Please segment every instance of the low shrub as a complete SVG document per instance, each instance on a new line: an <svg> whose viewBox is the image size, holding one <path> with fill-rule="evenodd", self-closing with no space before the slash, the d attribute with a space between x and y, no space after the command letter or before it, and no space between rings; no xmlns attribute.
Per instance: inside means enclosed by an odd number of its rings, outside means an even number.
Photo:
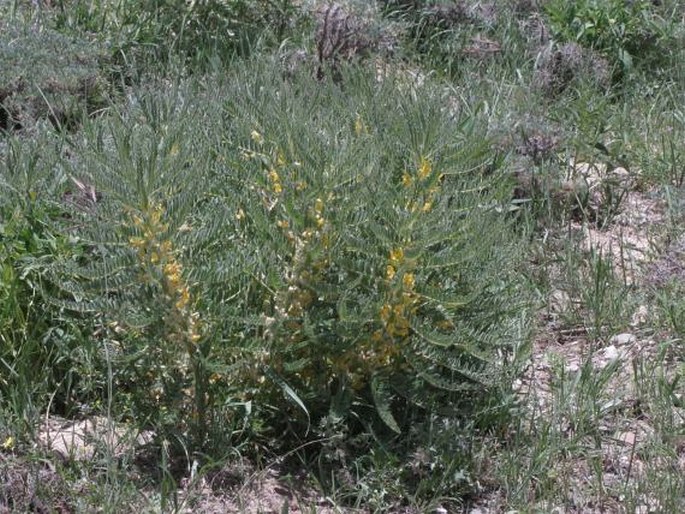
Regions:
<svg viewBox="0 0 685 514"><path fill-rule="evenodd" d="M8 16L0 21L0 67L3 71L0 81L0 133L33 128L38 121L49 120L56 128L73 130L81 123L82 117L106 107L112 89L105 71L108 59L103 47L88 40L66 36L46 27L38 21L29 25L18 18Z"/></svg>
<svg viewBox="0 0 685 514"><path fill-rule="evenodd" d="M62 0L55 3L57 28L68 33L73 31L100 34L106 41L116 62L126 70L133 62L142 61L137 66L157 67L179 61L191 69L201 71L208 68L217 59L224 62L237 55L248 55L258 43L276 47L289 37L299 37L300 29L307 21L307 16L294 0L194 0L101 0L96 2L81 0Z"/></svg>
<svg viewBox="0 0 685 514"><path fill-rule="evenodd" d="M627 2L620 0L601 1L595 0L587 0L572 2L554 0L544 4L544 10L550 22L551 31L557 41L575 43L598 52L608 59L614 68L614 80L619 81L637 65L657 69L664 66L676 45L672 28L669 24L668 20L659 16L652 1L642 0Z"/></svg>
<svg viewBox="0 0 685 514"><path fill-rule="evenodd" d="M132 94L130 105L108 119L93 120L73 142L78 159L63 160L63 174L87 197L88 209L74 202L58 240L79 242L82 257L51 259L50 275L57 285L41 292L76 327L90 326L77 313L95 312L92 362L107 368L110 411L150 429L178 451L214 451L247 438L280 453L305 445L323 465L340 438L346 454L327 461L369 467L368 450L384 440L401 461L408 450L431 444L426 419L442 420L454 430L497 430L506 423L511 383L524 355L526 302L516 275L518 242L507 209L511 185L489 164L485 124L476 117L449 111L437 85L410 86L400 74L378 81L373 70L340 67L341 81L318 81L306 73L285 82L269 60L240 67L228 79L212 81L207 89L189 83L165 92ZM469 450L465 444L458 471L468 472ZM58 354L66 366L81 366L60 350ZM406 480L416 482L417 475L402 464ZM439 487L465 486L445 482Z"/></svg>
<svg viewBox="0 0 685 514"><path fill-rule="evenodd" d="M68 231L68 209L61 196L64 187L59 174L54 175L55 155L40 144L19 143L13 138L0 165L0 317L0 362L2 369L0 381L0 401L17 425L31 424L35 416L46 409L64 415L79 415L98 408L104 387L93 334L97 328L96 315L86 309L79 309L72 291L73 276L63 271L81 264L87 257L87 248Z"/></svg>

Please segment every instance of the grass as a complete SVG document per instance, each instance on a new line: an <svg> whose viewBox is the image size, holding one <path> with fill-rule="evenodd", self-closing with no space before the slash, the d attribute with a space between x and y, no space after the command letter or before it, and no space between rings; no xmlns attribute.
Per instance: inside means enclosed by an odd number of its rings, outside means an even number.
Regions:
<svg viewBox="0 0 685 514"><path fill-rule="evenodd" d="M430 2L326 3L281 1L171 3L79 0L39 6L1 1L0 54L23 79L0 87L0 510L90 512L278 511L337 512L679 512L683 509L685 417L683 401L683 232L683 9L679 2L634 2L623 33L614 24L628 14L615 2L578 2L570 19L561 1L538 10L533 3ZM611 29L578 33L585 18ZM660 61L638 53L643 38ZM41 66L25 64L32 50ZM96 94L78 84L98 84Z"/></svg>

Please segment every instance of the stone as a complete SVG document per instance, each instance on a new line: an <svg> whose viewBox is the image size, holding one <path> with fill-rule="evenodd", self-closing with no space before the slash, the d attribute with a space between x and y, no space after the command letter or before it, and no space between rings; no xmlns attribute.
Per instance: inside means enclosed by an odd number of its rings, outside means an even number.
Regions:
<svg viewBox="0 0 685 514"><path fill-rule="evenodd" d="M610 343L613 345L622 346L629 345L634 343L638 340L635 335L631 333L623 333L615 335L611 338Z"/></svg>

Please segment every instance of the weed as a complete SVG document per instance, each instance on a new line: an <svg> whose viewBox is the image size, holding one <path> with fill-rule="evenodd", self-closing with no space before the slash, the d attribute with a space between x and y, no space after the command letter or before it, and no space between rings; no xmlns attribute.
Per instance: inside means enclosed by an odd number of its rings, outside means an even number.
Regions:
<svg viewBox="0 0 685 514"><path fill-rule="evenodd" d="M602 53L615 67L613 80L619 80L631 71L634 65L638 63L654 67L664 63L671 40L668 26L654 11L653 2L644 0L631 2L627 5L621 0L601 1L585 0L580 2L568 2L556 1L548 2L544 8L549 18L552 31L558 41L573 42Z"/></svg>

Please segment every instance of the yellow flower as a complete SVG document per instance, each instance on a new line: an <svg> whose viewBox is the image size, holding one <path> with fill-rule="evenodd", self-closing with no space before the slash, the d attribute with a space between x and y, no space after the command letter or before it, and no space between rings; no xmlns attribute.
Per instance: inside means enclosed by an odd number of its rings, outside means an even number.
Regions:
<svg viewBox="0 0 685 514"><path fill-rule="evenodd" d="M185 287L180 291L178 300L176 301L175 306L178 310L183 310L184 307L188 304L190 299L190 295L188 287Z"/></svg>
<svg viewBox="0 0 685 514"><path fill-rule="evenodd" d="M415 285L415 278L413 273L405 273L403 277L403 284L405 288L405 289L409 290L413 290L413 289Z"/></svg>
<svg viewBox="0 0 685 514"><path fill-rule="evenodd" d="M419 179L423 180L429 176L432 170L432 166L431 161L424 157L421 157L419 165L418 174Z"/></svg>
<svg viewBox="0 0 685 514"><path fill-rule="evenodd" d="M430 201L426 201L423 206L421 210L425 213L430 212L432 208L432 202Z"/></svg>
<svg viewBox="0 0 685 514"><path fill-rule="evenodd" d="M381 308L380 313L380 317L383 322L387 322L389 320L392 313L392 306L386 303Z"/></svg>
<svg viewBox="0 0 685 514"><path fill-rule="evenodd" d="M253 130L250 135L251 138L256 144L261 145L264 143L264 139L262 135L257 131Z"/></svg>
<svg viewBox="0 0 685 514"><path fill-rule="evenodd" d="M172 248L172 246L171 242L172 241L166 240L161 243L160 247L160 251L166 254L170 252Z"/></svg>
<svg viewBox="0 0 685 514"><path fill-rule="evenodd" d="M166 264L165 263L164 269L164 273L168 278L175 277L179 277L181 272L181 265L174 260L172 260Z"/></svg>
<svg viewBox="0 0 685 514"><path fill-rule="evenodd" d="M177 262L172 260L172 261L164 265L164 274L167 280L168 286L172 292L176 290L180 287L182 283L181 272L181 266Z"/></svg>
<svg viewBox="0 0 685 514"><path fill-rule="evenodd" d="M276 170L275 169L271 169L268 173L268 177L269 179L272 183L276 183L280 182L280 178Z"/></svg>
<svg viewBox="0 0 685 514"><path fill-rule="evenodd" d="M242 208L239 208L236 213L235 216L236 220L240 221L244 219L245 218L245 214Z"/></svg>
<svg viewBox="0 0 685 514"><path fill-rule="evenodd" d="M323 213L324 207L324 203L322 199L318 198L317 198L315 202L315 206L314 208L315 212L319 214Z"/></svg>
<svg viewBox="0 0 685 514"><path fill-rule="evenodd" d="M410 174L406 171L404 171L402 177L402 183L405 187L409 187L412 183L412 178Z"/></svg>
<svg viewBox="0 0 685 514"><path fill-rule="evenodd" d="M390 251L390 261L393 263L401 263L404 257L404 253L402 248L397 248Z"/></svg>
<svg viewBox="0 0 685 514"><path fill-rule="evenodd" d="M193 332L192 332L190 336L190 339L193 344L195 344L201 339L201 335L197 333Z"/></svg>
<svg viewBox="0 0 685 514"><path fill-rule="evenodd" d="M150 255L150 262L151 264L155 264L159 263L160 258L159 254L155 251L153 251Z"/></svg>
<svg viewBox="0 0 685 514"><path fill-rule="evenodd" d="M276 224L277 224L278 227L282 229L286 229L289 228L289 222L286 220L278 220Z"/></svg>
<svg viewBox="0 0 685 514"><path fill-rule="evenodd" d="M280 194L282 191L282 187L281 183L280 178L276 170L272 168L268 173L268 177L272 185L272 189L276 194Z"/></svg>
<svg viewBox="0 0 685 514"><path fill-rule="evenodd" d="M396 273L396 272L395 268L391 265L387 265L386 270L386 277L388 280L392 280L394 277Z"/></svg>
<svg viewBox="0 0 685 514"><path fill-rule="evenodd" d="M10 450L14 448L15 444L15 442L12 436L8 436L4 442L3 441L2 448L5 450Z"/></svg>
<svg viewBox="0 0 685 514"><path fill-rule="evenodd" d="M149 214L150 218L150 224L154 226L159 225L163 212L163 207L158 204L152 204Z"/></svg>
<svg viewBox="0 0 685 514"><path fill-rule="evenodd" d="M323 227L325 223L325 219L323 217L319 216L317 216L315 220L318 228L322 228Z"/></svg>

